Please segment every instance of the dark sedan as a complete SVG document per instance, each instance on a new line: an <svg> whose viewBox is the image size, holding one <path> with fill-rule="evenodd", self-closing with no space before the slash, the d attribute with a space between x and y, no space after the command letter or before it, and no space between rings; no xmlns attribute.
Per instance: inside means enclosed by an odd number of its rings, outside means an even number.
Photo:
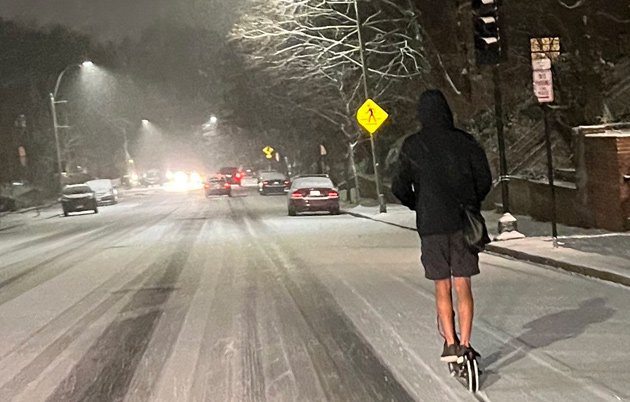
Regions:
<svg viewBox="0 0 630 402"><path fill-rule="evenodd" d="M92 211L98 214L97 201L95 193L87 184L80 184L78 185L69 185L64 187L60 201L62 206L64 216L68 216L71 212Z"/></svg>
<svg viewBox="0 0 630 402"><path fill-rule="evenodd" d="M208 178L204 184L204 191L207 198L213 195L231 195L231 185L225 177L212 177Z"/></svg>
<svg viewBox="0 0 630 402"><path fill-rule="evenodd" d="M276 194L286 194L290 186L290 182L285 175L279 172L273 171L266 171L260 173L259 182L259 192L261 195Z"/></svg>
<svg viewBox="0 0 630 402"><path fill-rule="evenodd" d="M288 195L288 216L294 216L299 213L306 212L324 211L336 215L340 213L339 198L339 193L330 179L325 175L314 175L312 176L301 176L294 179Z"/></svg>

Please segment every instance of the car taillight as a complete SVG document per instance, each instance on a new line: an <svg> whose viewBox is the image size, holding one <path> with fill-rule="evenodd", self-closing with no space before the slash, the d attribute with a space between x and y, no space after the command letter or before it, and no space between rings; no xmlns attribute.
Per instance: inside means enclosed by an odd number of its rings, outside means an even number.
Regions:
<svg viewBox="0 0 630 402"><path fill-rule="evenodd" d="M225 190L226 189L229 189L231 187L230 183L227 183L227 181L224 185Z"/></svg>
<svg viewBox="0 0 630 402"><path fill-rule="evenodd" d="M301 199L303 198L303 194L299 191L295 191L291 194L291 198L294 199Z"/></svg>
<svg viewBox="0 0 630 402"><path fill-rule="evenodd" d="M334 191L329 191L328 193L328 197L331 198L339 198L339 196L338 192Z"/></svg>
<svg viewBox="0 0 630 402"><path fill-rule="evenodd" d="M267 180L263 181L263 185L268 185L269 183L269 181L265 181Z"/></svg>

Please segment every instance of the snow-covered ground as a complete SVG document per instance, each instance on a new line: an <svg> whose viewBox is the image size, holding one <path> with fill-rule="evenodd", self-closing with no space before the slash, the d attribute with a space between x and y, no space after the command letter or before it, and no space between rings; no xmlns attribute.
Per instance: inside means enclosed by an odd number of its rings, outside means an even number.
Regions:
<svg viewBox="0 0 630 402"><path fill-rule="evenodd" d="M619 277L626 283L630 283L630 232L609 232L599 229L587 229L562 225L558 225L558 247L554 248L551 236L551 223L536 221L526 216L517 216L518 230L527 237L504 241L496 241L489 246L489 250L523 258L532 257L531 260L541 262L545 261L554 263L554 265L582 273L593 274L598 277L614 281ZM388 205L388 213L379 213L378 207L357 206L346 209L351 213L411 230L416 228L415 213L400 205ZM483 211L491 237L495 238L498 232L498 222L502 215L494 212ZM614 274L611 279L608 274Z"/></svg>
<svg viewBox="0 0 630 402"><path fill-rule="evenodd" d="M419 263L418 236L413 231L348 215L287 216L285 197L214 197L207 199L199 194L157 192L123 199L119 205L102 208L100 213L32 220L0 232L0 400L23 401L143 400L166 401L206 400L211 401L399 401L476 400L448 372L438 358L442 343L437 333L431 282L424 279ZM484 375L479 399L494 401L613 401L630 399L625 362L630 353L624 348L630 316L628 288L492 255L482 255L482 274L474 279L477 318L472 342L481 352ZM391 207L387 217L402 225L409 214Z"/></svg>

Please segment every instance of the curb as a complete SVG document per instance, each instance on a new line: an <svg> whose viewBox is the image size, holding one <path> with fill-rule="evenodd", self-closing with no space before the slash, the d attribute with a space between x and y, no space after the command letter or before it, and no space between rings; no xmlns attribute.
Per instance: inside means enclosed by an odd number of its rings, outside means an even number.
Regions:
<svg viewBox="0 0 630 402"><path fill-rule="evenodd" d="M486 245L486 252L507 256L513 258L560 269L585 276L596 278L601 280L615 283L630 287L630 278L622 275L582 265L574 264L524 252L501 247L493 244Z"/></svg>
<svg viewBox="0 0 630 402"><path fill-rule="evenodd" d="M18 210L1 212L0 217L6 216L12 214L21 214L44 209L50 208L58 204L58 202L52 202L51 200L51 202L44 204L36 206L24 208Z"/></svg>
<svg viewBox="0 0 630 402"><path fill-rule="evenodd" d="M404 229L416 232L416 229L407 226L389 222L378 220L358 213L352 212L346 210L342 210L342 213L356 217L366 219L377 222Z"/></svg>
<svg viewBox="0 0 630 402"><path fill-rule="evenodd" d="M530 262L550 267L561 269L565 271L599 279L605 281L619 284L625 286L630 287L630 277L625 276L587 266L566 262L503 247L491 243L487 245L485 252L498 255L506 258L510 257L514 259ZM407 226L375 219L371 217L357 213L348 211L343 212L352 216L386 224L407 230L416 231L416 229Z"/></svg>
<svg viewBox="0 0 630 402"><path fill-rule="evenodd" d="M31 207L17 211L14 212L16 213L25 213L34 211L47 209L52 207L58 204L58 202L52 202L50 203L44 204L39 206Z"/></svg>
<svg viewBox="0 0 630 402"><path fill-rule="evenodd" d="M0 213L0 219L4 218L10 215L14 215L23 214L40 210L39 211L39 214L33 218L46 219L51 219L60 215L57 213L51 216L43 216L45 211L46 210L58 204L58 202L50 202L39 206L24 208L19 210L13 211L8 211ZM23 225L23 223L18 223L7 226L0 226L0 231L3 231L18 227Z"/></svg>

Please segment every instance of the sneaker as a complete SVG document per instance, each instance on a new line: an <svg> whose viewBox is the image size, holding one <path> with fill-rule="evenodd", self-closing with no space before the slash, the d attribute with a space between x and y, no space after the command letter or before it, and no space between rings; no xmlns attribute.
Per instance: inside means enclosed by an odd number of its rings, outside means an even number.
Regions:
<svg viewBox="0 0 630 402"><path fill-rule="evenodd" d="M478 358L481 356L473 347L469 345L470 346L459 345L458 352L457 360L456 360L458 364L460 364L464 362L464 356L471 354L476 358Z"/></svg>
<svg viewBox="0 0 630 402"><path fill-rule="evenodd" d="M444 362L450 363L454 363L458 361L459 351L459 345L455 343L456 344L447 345L445 341L443 352L440 358L441 361Z"/></svg>

